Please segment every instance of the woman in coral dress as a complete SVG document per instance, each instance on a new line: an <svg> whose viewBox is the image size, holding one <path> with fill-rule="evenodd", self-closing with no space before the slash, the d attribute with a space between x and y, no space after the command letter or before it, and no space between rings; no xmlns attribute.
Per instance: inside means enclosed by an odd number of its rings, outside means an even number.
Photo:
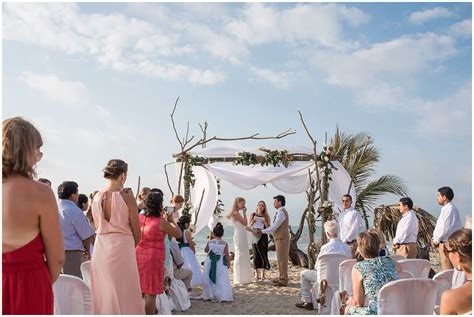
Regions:
<svg viewBox="0 0 474 317"><path fill-rule="evenodd" d="M141 290L145 297L145 308L146 314L157 314L156 301L156 295L162 294L164 290L163 288L165 271L165 236L168 234L173 237L180 238L182 234L180 229L174 224L172 215L166 219L161 216L163 209L163 198L161 194L152 191L145 200L144 213L139 215L142 238L136 248L136 254L140 278Z"/></svg>
<svg viewBox="0 0 474 317"><path fill-rule="evenodd" d="M104 175L109 181L105 189L95 195L92 205L92 214L97 227L94 254L91 261L91 286L93 302L93 314L118 314L135 315L144 313L138 269L135 252L135 246L140 242L140 231L136 201L132 195L121 191L126 179L128 166L123 160L110 160L104 171Z"/></svg>

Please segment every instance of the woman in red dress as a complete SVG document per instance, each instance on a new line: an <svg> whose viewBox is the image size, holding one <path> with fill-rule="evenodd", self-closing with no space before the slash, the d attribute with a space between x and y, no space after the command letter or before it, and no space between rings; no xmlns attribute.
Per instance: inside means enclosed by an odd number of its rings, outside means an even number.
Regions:
<svg viewBox="0 0 474 317"><path fill-rule="evenodd" d="M182 234L180 229L175 224L171 213L166 220L160 216L163 211L163 198L161 194L156 192L151 192L145 200L145 212L139 215L142 237L136 248L136 254L142 292L145 296L145 308L146 314L157 314L156 303L156 295L163 294L163 288L165 265L165 244L164 240L166 233L173 237L180 238Z"/></svg>
<svg viewBox="0 0 474 317"><path fill-rule="evenodd" d="M52 285L58 277L64 262L64 250L62 232L60 226L58 209L55 197L49 186L33 180L36 175L34 167L42 156L40 149L42 145L42 138L37 129L30 123L19 117L3 120L2 184L3 190L2 196L3 200L2 227L2 304L3 314L53 314L54 303Z"/></svg>

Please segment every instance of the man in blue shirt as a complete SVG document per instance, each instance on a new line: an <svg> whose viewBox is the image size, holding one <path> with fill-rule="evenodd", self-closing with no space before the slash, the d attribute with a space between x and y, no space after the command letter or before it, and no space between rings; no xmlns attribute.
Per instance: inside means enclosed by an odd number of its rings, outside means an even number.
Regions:
<svg viewBox="0 0 474 317"><path fill-rule="evenodd" d="M60 221L64 239L65 257L65 261L63 269L63 274L73 275L82 278L80 266L83 261L88 260L90 252L89 248L90 244L90 238L93 236L94 232L83 212L76 204L79 196L78 183L70 181L64 181L58 188L58 192L59 202L58 202Z"/></svg>

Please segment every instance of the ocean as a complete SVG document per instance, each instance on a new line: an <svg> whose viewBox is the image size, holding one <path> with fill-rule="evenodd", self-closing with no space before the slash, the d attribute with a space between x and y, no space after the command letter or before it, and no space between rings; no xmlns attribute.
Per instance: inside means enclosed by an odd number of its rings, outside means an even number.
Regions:
<svg viewBox="0 0 474 317"><path fill-rule="evenodd" d="M207 238L208 232L207 228L205 228L195 236L194 235L193 239L196 243L196 256L199 263L205 260L207 255L204 251L205 246L208 240ZM226 226L224 230L224 235L223 240L227 242L231 252L234 249L233 244L233 226ZM308 228L305 226L302 234L298 242L298 247L305 252L307 247L309 238L308 233ZM321 232L320 227L317 227L314 237L316 241L320 239ZM270 251L268 254L269 259L276 260L276 252ZM293 231L296 232L298 226L291 226ZM249 250L251 247L251 242L249 238ZM251 233L248 234L251 235Z"/></svg>

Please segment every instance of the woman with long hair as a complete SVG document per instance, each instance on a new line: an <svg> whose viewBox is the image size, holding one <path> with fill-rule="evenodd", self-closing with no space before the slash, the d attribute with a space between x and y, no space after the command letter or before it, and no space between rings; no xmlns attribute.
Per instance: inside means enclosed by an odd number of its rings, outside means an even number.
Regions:
<svg viewBox="0 0 474 317"><path fill-rule="evenodd" d="M60 226L58 206L54 194L49 186L33 180L36 175L35 167L42 157L41 148L43 144L39 131L29 122L19 117L3 120L2 139L2 272L2 313L18 315L22 314L35 315L42 314L53 315L53 294L52 285L58 278L64 263L65 258L62 231Z"/></svg>
<svg viewBox="0 0 474 317"><path fill-rule="evenodd" d="M245 205L245 199L241 197L236 197L233 204L232 208L227 215L227 219L231 219L234 229L233 241L234 245L234 251L235 255L233 263L233 276L234 284L247 284L252 282L252 273L248 243L247 232L250 231L247 227L247 218L246 213L247 209ZM242 211L242 214L239 212Z"/></svg>
<svg viewBox="0 0 474 317"><path fill-rule="evenodd" d="M265 280L265 270L270 270L270 264L268 258L268 249L269 239L267 234L262 234L259 239L257 243L253 243L252 246L254 256L253 259L253 265L255 270L256 276L256 280ZM264 201L259 201L257 205L256 210L250 217L250 221L249 225L253 228L257 228L261 230L270 227L270 217L268 213L266 205ZM259 270L263 271L260 278Z"/></svg>

